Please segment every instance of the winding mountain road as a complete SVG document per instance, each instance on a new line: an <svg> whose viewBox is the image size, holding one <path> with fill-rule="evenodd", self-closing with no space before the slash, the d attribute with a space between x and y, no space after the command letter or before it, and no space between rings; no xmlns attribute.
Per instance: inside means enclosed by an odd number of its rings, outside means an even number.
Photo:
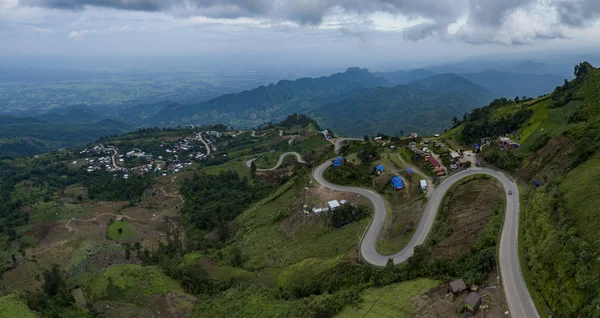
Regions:
<svg viewBox="0 0 600 318"><path fill-rule="evenodd" d="M261 172L267 171L271 171L277 169L283 163L283 159L287 156L292 155L296 157L296 161L303 164L306 163L302 158L300 154L296 152L287 152L282 154L279 158L277 163L273 168L265 169L261 169L257 168L256 171L263 171ZM259 158L254 158L247 161L246 160L246 165L249 169L250 168L253 161L257 160Z"/></svg>
<svg viewBox="0 0 600 318"><path fill-rule="evenodd" d="M374 191L360 188L336 185L326 181L323 177L324 170L331 165L332 161L327 161L316 168L313 173L315 180L325 187L337 191L353 193L365 196L371 201L374 207L374 215L360 243L360 254L365 261L376 266L385 266L390 257L395 264L406 261L413 253L415 247L424 243L433 225L440 205L444 195L453 184L466 177L478 174L486 174L498 180L503 186L506 196L506 207L504 224L501 235L499 253L500 270L506 298L512 317L540 317L529 293L521 271L518 254L519 193L516 183L505 173L493 169L474 167L450 176L439 185L430 198L417 228L410 242L398 253L388 256L377 253L376 248L376 243L385 221L386 211L386 206L382 197ZM508 195L508 191L512 191L513 195Z"/></svg>

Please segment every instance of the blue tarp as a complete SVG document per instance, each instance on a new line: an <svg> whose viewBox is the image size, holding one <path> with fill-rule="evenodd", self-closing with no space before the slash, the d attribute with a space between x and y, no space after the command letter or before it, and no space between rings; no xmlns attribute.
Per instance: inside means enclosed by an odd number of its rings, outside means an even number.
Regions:
<svg viewBox="0 0 600 318"><path fill-rule="evenodd" d="M376 168L377 171L384 171L384 166L380 165L377 165Z"/></svg>
<svg viewBox="0 0 600 318"><path fill-rule="evenodd" d="M403 182L403 180L398 176L394 176L391 180L392 184L394 189L402 189L404 185Z"/></svg>
<svg viewBox="0 0 600 318"><path fill-rule="evenodd" d="M413 170L412 169L408 169L408 174L412 175L413 174Z"/></svg>
<svg viewBox="0 0 600 318"><path fill-rule="evenodd" d="M340 167L341 165L341 163L337 162L335 162L333 166L336 167Z"/></svg>

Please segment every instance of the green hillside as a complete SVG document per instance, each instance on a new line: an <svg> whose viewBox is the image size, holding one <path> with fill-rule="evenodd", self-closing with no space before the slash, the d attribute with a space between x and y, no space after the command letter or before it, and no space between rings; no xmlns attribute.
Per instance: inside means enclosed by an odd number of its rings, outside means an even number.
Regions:
<svg viewBox="0 0 600 318"><path fill-rule="evenodd" d="M600 315L600 282L597 278L600 274L600 241L597 234L600 230L597 208L600 191L596 184L600 174L599 142L597 137L600 133L600 70L586 62L575 67L576 78L555 89L551 95L529 101L498 100L486 107L474 110L444 136L468 143L478 142L480 137L492 137L507 134L520 143L520 148L508 152L494 150L494 138L491 145L484 148L483 155L487 162L514 173L522 183L522 203L520 247L524 274L530 291L540 314L561 317L596 317ZM540 183L540 188L535 187L536 180Z"/></svg>

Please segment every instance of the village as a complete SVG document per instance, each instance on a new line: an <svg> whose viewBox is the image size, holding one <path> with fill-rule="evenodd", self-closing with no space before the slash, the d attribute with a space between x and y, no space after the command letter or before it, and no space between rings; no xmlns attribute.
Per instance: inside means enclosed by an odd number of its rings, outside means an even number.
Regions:
<svg viewBox="0 0 600 318"><path fill-rule="evenodd" d="M122 149L109 145L105 146L101 144L79 151L79 155L86 157L76 160L71 164L84 167L88 173L99 172L113 173L114 178L118 176L124 179L128 179L133 175L143 175L148 173L165 176L169 174L177 174L184 168L190 166L195 162L199 162L214 157L210 154L218 150L213 143L224 135L216 131L197 132L193 137L186 137L173 142L162 142L154 147L155 151L150 153L138 148Z"/></svg>

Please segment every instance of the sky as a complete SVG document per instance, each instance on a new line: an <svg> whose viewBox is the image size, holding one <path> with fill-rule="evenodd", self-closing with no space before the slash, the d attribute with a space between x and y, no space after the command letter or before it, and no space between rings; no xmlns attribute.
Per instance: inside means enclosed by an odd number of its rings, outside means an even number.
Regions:
<svg viewBox="0 0 600 318"><path fill-rule="evenodd" d="M0 63L16 58L29 59L52 57L65 59L124 58L177 58L194 57L203 61L206 66L258 66L271 65L329 67L360 65L376 66L395 65L399 66L424 65L491 55L516 56L557 51L593 51L600 47L600 1L596 0L0 0Z"/></svg>

